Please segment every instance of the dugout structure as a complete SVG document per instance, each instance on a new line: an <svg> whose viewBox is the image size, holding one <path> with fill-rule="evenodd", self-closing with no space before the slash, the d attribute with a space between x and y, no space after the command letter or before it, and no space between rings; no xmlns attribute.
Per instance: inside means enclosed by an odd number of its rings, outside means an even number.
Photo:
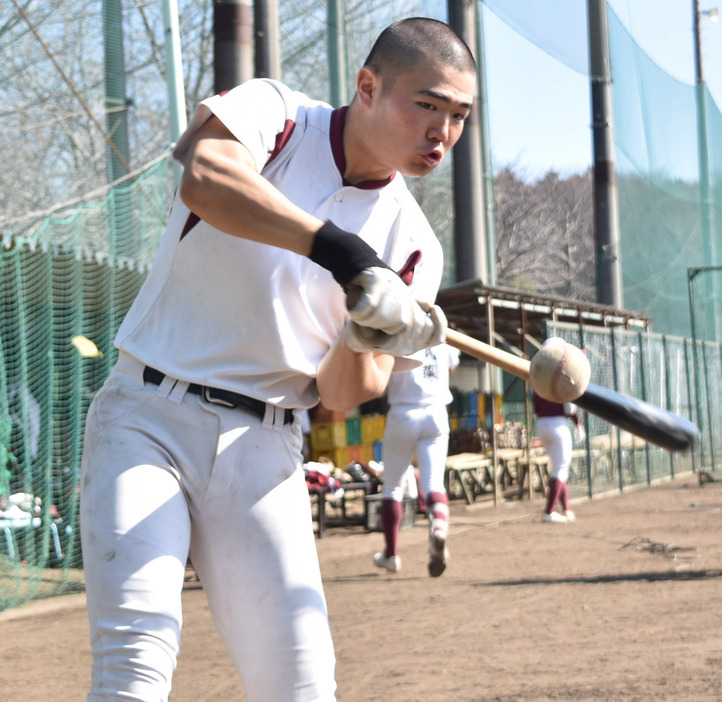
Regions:
<svg viewBox="0 0 722 702"><path fill-rule="evenodd" d="M702 429L702 441L696 451L672 453L644 442L585 412L581 413L586 430L586 439L576 450L570 485L571 495L578 497L625 489L693 471L715 471L722 454L719 437L709 429L721 420L719 396L722 391L722 347L712 342L654 333L651 329L651 320L644 315L596 304L483 285L478 279L443 289L437 298L452 326L482 341L527 358L533 357L539 343L551 336L559 336L586 350L592 364L592 382L644 400L694 421ZM480 390L502 395L501 417L494 417L494 423L505 421L523 425L527 451L536 432L528 384L508 373L479 373ZM478 426L490 428L490 417L478 417ZM467 357L465 363L483 368L486 364ZM485 434L492 442L498 438L498 430ZM707 360L704 366L695 360L703 357Z"/></svg>

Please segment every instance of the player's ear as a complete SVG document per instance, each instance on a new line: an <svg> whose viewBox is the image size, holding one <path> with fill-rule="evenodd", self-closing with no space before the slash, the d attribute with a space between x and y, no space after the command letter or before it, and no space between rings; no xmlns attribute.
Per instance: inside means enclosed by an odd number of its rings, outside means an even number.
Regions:
<svg viewBox="0 0 722 702"><path fill-rule="evenodd" d="M357 78L357 95L359 100L366 106L370 105L380 88L380 76L371 68L365 65L359 72Z"/></svg>

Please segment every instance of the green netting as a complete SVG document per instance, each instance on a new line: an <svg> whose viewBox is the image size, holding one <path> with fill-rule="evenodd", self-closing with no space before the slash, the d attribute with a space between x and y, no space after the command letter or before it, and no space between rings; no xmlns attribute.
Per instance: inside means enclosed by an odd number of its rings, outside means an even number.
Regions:
<svg viewBox="0 0 722 702"><path fill-rule="evenodd" d="M689 336L691 332L686 269L719 262L720 218L710 233L705 233L704 218L705 203L701 193L698 151L698 117L695 87L681 83L662 71L636 44L614 14L610 12L610 45L613 74L614 129L617 158L620 228L625 307L646 312L651 317L656 331ZM706 90L706 127L711 183L716 183L710 194L710 208L718 213L722 202L720 189L722 161L722 116Z"/></svg>
<svg viewBox="0 0 722 702"><path fill-rule="evenodd" d="M0 476L0 497L6 518L0 522L0 610L27 599L61 593L82 587L82 564L78 526L79 473L84 418L90 400L107 375L116 357L112 341L122 318L139 289L163 228L169 172L167 160L161 160L127 187L111 192L104 202L79 208L65 219L47 219L30 237L7 235L0 256L0 446L3 472ZM83 355L72 340L80 334L95 343L101 355Z"/></svg>
<svg viewBox="0 0 722 702"><path fill-rule="evenodd" d="M656 332L686 336L691 333L687 277L687 268L722 264L722 114L707 89L703 88L704 120L697 105L698 88L681 82L664 71L642 50L611 8L607 5L612 85L613 122L623 285L623 307L650 315ZM484 5L519 34L574 71L589 75L587 3L570 0L538 0L532 4L518 0L482 0ZM705 144L709 170L707 194L698 149L699 144ZM722 312L717 309L716 329L722 328ZM491 105L495 95L488 94Z"/></svg>

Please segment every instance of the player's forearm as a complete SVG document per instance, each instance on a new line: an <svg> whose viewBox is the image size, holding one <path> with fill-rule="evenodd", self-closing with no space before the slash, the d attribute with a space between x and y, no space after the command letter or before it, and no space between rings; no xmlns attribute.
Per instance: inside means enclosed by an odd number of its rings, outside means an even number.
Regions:
<svg viewBox="0 0 722 702"><path fill-rule="evenodd" d="M320 364L317 375L317 386L322 403L327 409L346 411L381 395L386 389L394 361L392 356L370 352L358 353L350 350L340 339L333 345Z"/></svg>
<svg viewBox="0 0 722 702"><path fill-rule="evenodd" d="M308 255L315 234L323 222L295 205L249 165L250 155L240 143L227 140L223 141L212 138L200 138L191 148L184 170L180 186L181 199L195 214L211 225L228 234L286 249L302 255Z"/></svg>

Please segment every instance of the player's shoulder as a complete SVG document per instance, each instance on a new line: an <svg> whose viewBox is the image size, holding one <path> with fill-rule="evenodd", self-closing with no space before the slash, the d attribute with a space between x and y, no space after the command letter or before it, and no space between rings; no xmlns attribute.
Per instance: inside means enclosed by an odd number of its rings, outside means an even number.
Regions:
<svg viewBox="0 0 722 702"><path fill-rule="evenodd" d="M270 115L277 110L282 110L285 114L285 118L297 124L305 124L308 115L315 113L328 111L332 109L327 103L312 98L300 91L293 89L283 82L267 78L254 78L204 101L215 113L222 104L228 109L237 107L246 109L251 105L256 112L264 112Z"/></svg>

